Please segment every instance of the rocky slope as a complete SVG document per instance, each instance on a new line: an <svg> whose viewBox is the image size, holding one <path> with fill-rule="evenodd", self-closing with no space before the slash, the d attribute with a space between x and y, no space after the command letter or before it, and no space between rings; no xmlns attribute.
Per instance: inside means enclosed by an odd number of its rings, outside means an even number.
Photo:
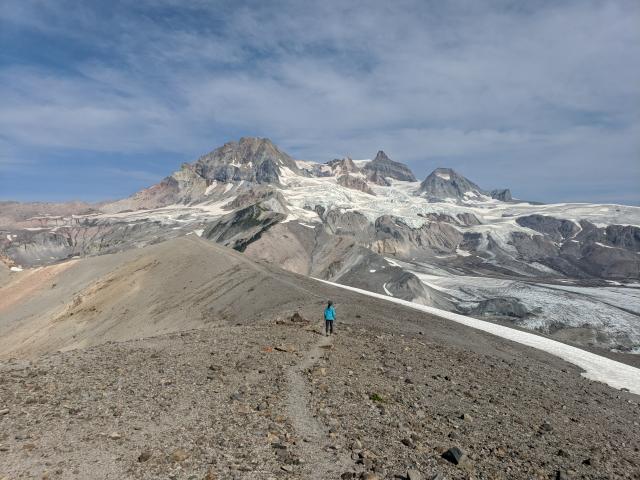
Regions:
<svg viewBox="0 0 640 480"><path fill-rule="evenodd" d="M449 199L468 201L471 200L482 200L484 196L502 201L511 201L512 197L509 189L498 189L487 192L471 181L449 168L437 168L421 182L418 192L433 201L445 201Z"/></svg>
<svg viewBox="0 0 640 480"><path fill-rule="evenodd" d="M640 472L640 445L636 433L640 397L582 378L578 369L550 355L430 315L340 289L280 269L192 236L107 256L88 257L17 274L0 291L0 478L270 479L419 478L508 478L512 479L599 478L634 479ZM337 337L321 336L320 316L327 297L334 300L338 309Z"/></svg>

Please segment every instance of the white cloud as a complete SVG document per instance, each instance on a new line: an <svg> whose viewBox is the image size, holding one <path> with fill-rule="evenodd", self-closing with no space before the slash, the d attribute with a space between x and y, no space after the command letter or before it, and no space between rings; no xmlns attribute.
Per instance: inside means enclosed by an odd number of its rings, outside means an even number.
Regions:
<svg viewBox="0 0 640 480"><path fill-rule="evenodd" d="M149 11L143 16L120 6L106 22L91 3L72 10L57 2L20 2L0 13L8 23L94 47L97 53L75 59L62 70L44 65L0 68L0 131L14 145L136 153L163 150L195 155L226 141L231 134L268 135L298 157L322 160L346 153L363 158L384 147L396 159L410 163L420 175L436 166L452 165L479 182L494 180L519 192L539 192L538 199L567 197L569 190L587 199L602 182L609 182L611 198L627 195L619 186L634 175L639 181L640 138L637 134L640 123L640 6L634 1L537 2L524 4L501 1L475 2L323 2L313 5L294 2L270 2L241 7L200 2L143 2ZM160 8L181 8L181 14L162 16ZM553 180L547 170L552 169L562 182Z"/></svg>

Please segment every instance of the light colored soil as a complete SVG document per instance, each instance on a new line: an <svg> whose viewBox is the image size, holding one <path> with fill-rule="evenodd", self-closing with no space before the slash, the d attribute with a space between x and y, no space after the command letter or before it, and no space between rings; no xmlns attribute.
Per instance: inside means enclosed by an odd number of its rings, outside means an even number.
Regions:
<svg viewBox="0 0 640 480"><path fill-rule="evenodd" d="M56 276L57 287L44 289L27 304L15 303L0 318L0 336L20 343L5 342L0 367L0 479L29 478L68 479L292 479L357 477L365 473L386 479L403 478L411 467L428 479L438 474L449 479L555 479L559 472L575 479L634 479L640 477L639 397L581 377L578 369L550 355L429 315L339 289L262 264L193 237L116 255L81 260ZM338 335L330 341L318 335L324 303L329 298L336 303ZM467 460L458 467L441 458L442 451L455 446L465 451ZM23 322L34 330L15 333L15 322ZM292 313L298 312L310 322L290 322ZM37 329L45 321L44 335Z"/></svg>

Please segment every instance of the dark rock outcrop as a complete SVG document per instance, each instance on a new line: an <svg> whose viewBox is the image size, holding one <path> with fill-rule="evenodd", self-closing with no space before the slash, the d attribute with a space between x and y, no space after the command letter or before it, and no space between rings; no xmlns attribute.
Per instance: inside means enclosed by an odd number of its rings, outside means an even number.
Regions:
<svg viewBox="0 0 640 480"><path fill-rule="evenodd" d="M526 318L530 313L526 307L518 298L512 297L501 297L483 300L475 307L464 313L479 316L502 317L522 318Z"/></svg>
<svg viewBox="0 0 640 480"><path fill-rule="evenodd" d="M262 207L257 203L224 216L217 221L213 223L203 232L202 236L208 239L232 248L239 251L244 251L249 244L259 239L264 232L286 218L285 214L273 212Z"/></svg>
<svg viewBox="0 0 640 480"><path fill-rule="evenodd" d="M490 192L490 196L494 199L507 202L512 201L512 196L510 190L511 189L495 189Z"/></svg>
<svg viewBox="0 0 640 480"><path fill-rule="evenodd" d="M436 168L432 173L428 175L420 185L418 193L434 201L439 201L447 199L464 200L477 200L483 197L490 197L502 201L512 201L511 193L509 189L498 189L490 191L483 190L476 184L452 169L448 168Z"/></svg>
<svg viewBox="0 0 640 480"><path fill-rule="evenodd" d="M336 180L338 184L347 188L358 190L371 195L375 195L371 188L367 182L364 177L346 174L338 176Z"/></svg>
<svg viewBox="0 0 640 480"><path fill-rule="evenodd" d="M370 162L366 164L363 168L369 180L380 185L384 185L381 179L390 178L402 181L406 181L413 182L417 181L414 175L408 167L402 163L391 160L385 153L384 151L378 151L376 157Z"/></svg>
<svg viewBox="0 0 640 480"><path fill-rule="evenodd" d="M521 226L531 229L549 236L556 242L572 237L581 230L581 227L575 222L568 220L554 218L549 216L535 214L517 218L516 223Z"/></svg>

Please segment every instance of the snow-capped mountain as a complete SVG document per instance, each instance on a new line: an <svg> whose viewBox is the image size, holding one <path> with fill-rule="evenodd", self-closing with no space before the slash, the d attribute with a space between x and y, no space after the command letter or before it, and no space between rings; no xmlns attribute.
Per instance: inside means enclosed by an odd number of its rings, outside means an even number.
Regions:
<svg viewBox="0 0 640 480"><path fill-rule="evenodd" d="M447 201L451 199L464 201L471 200L481 200L491 198L504 201L512 201L510 189L498 189L488 192L482 189L477 185L456 172L452 169L448 168L436 168L420 185L418 192L433 201Z"/></svg>
<svg viewBox="0 0 640 480"><path fill-rule="evenodd" d="M19 269L50 263L75 256L110 253L183 235L197 235L244 252L251 257L273 262L289 270L465 314L515 323L570 341L629 351L640 348L640 208L620 205L571 204L534 204L512 199L510 190L486 190L451 169L437 168L420 183L408 167L379 151L371 161L342 158L319 163L294 159L265 138L246 138L227 144L182 167L160 183L116 202L73 208L63 205L0 203L1 255L7 268Z"/></svg>

